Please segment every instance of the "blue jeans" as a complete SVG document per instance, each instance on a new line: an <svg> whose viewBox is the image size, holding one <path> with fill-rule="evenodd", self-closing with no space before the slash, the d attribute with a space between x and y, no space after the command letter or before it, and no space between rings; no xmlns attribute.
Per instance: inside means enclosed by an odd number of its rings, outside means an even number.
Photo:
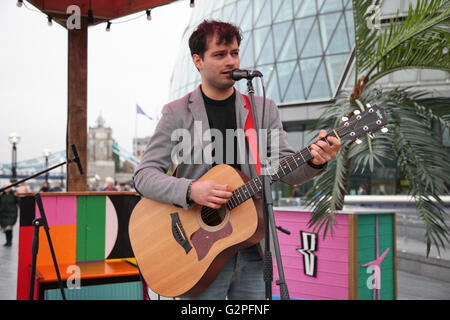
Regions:
<svg viewBox="0 0 450 320"><path fill-rule="evenodd" d="M263 277L263 261L259 254L256 246L252 246L238 252L229 259L210 286L196 296L181 299L189 300L265 300L265 283Z"/></svg>

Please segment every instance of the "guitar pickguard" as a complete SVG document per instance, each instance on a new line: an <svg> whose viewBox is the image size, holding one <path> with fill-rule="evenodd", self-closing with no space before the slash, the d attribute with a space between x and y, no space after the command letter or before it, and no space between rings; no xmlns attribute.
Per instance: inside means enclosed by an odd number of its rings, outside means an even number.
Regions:
<svg viewBox="0 0 450 320"><path fill-rule="evenodd" d="M199 261L203 259L208 253L213 244L219 240L228 236L232 234L233 230L229 220L224 227L219 230L211 232L204 229L200 228L191 235L191 242L197 253L198 259Z"/></svg>

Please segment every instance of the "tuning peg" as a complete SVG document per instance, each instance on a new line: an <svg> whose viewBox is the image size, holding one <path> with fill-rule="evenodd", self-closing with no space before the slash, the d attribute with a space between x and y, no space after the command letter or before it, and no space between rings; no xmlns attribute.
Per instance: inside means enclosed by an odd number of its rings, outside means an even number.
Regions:
<svg viewBox="0 0 450 320"><path fill-rule="evenodd" d="M361 113L360 110L356 110L353 112L355 115L359 115Z"/></svg>
<svg viewBox="0 0 450 320"><path fill-rule="evenodd" d="M342 121L345 122L349 120L345 115L343 118L342 116Z"/></svg>
<svg viewBox="0 0 450 320"><path fill-rule="evenodd" d="M383 127L382 129L381 127L381 132L386 133L389 131L387 127Z"/></svg>
<svg viewBox="0 0 450 320"><path fill-rule="evenodd" d="M370 103L367 103L366 106L367 108L371 108L372 107Z"/></svg>
<svg viewBox="0 0 450 320"><path fill-rule="evenodd" d="M358 139L357 139L354 141L358 144L361 144L362 142L362 140Z"/></svg>

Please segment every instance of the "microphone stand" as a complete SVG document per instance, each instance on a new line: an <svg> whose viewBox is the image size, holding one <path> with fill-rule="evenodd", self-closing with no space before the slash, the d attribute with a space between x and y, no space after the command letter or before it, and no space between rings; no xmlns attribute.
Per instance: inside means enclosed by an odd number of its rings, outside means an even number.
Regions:
<svg viewBox="0 0 450 320"><path fill-rule="evenodd" d="M58 281L59 286L63 300L67 300L66 299L56 257L50 235L47 221L41 198L40 193L35 194L35 200L38 206L41 218L34 219L32 223L34 228L31 254L32 252L32 260L30 278L29 300L33 300L34 294L36 263L39 246L39 227L43 225L47 238L53 261L54 266ZM81 163L77 152L76 145L71 145L75 158L69 159L35 174L0 189L0 192L15 186L64 165L73 162L77 163L80 173L83 174Z"/></svg>
<svg viewBox="0 0 450 320"><path fill-rule="evenodd" d="M40 212L41 218L34 219L32 223L34 228L32 246L32 260L30 278L29 300L33 300L34 294L35 277L37 256L39 248L39 227L43 226L45 231L52 257L54 266L58 281L58 284L63 300L66 300L66 298L60 273L49 231L48 223L46 217L41 198L40 193L36 193L35 198Z"/></svg>
<svg viewBox="0 0 450 320"><path fill-rule="evenodd" d="M264 253L264 277L266 293L266 300L272 300L273 266L271 249L270 248L270 233L272 233L277 264L279 276L279 280L275 283L280 286L280 300L288 300L290 299L287 285L285 279L280 250L273 210L273 201L271 189L271 181L270 176L261 171L262 185L262 197L264 220L265 248ZM252 112L255 130L258 138L260 131L258 125L259 124L254 96L255 91L250 77L247 82L248 93ZM262 84L264 94L263 107L263 120L264 122L265 104L265 93L264 84ZM262 150L259 146L257 150ZM260 162L262 164L261 159Z"/></svg>

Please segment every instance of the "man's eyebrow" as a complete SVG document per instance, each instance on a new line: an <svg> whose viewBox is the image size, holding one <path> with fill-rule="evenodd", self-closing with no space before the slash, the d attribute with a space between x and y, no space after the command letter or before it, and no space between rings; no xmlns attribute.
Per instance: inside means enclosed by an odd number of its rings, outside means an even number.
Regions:
<svg viewBox="0 0 450 320"><path fill-rule="evenodd" d="M223 53L228 51L228 49L221 49L223 50L217 50L210 53L212 54ZM238 52L240 51L239 48L234 49L230 50L232 52Z"/></svg>
<svg viewBox="0 0 450 320"><path fill-rule="evenodd" d="M228 51L224 49L220 50L218 50L211 52L211 54L222 53Z"/></svg>

